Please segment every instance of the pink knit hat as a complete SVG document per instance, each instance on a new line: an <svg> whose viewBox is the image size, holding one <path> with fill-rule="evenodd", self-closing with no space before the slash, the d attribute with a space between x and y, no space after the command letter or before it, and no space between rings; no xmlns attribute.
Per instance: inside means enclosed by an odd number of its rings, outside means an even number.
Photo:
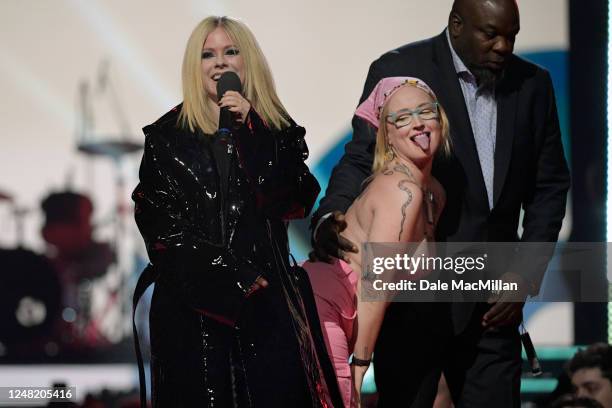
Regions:
<svg viewBox="0 0 612 408"><path fill-rule="evenodd" d="M382 109L387 100L401 87L406 85L418 88L424 91L432 97L436 101L437 97L430 87L423 81L417 78L411 77L388 77L379 81L367 99L357 107L355 114L372 124L376 128L378 128Z"/></svg>

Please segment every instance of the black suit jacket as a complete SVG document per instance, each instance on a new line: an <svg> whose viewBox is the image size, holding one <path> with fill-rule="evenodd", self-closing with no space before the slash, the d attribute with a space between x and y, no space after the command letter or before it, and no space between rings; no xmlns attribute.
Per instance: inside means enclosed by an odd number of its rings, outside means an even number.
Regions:
<svg viewBox="0 0 612 408"><path fill-rule="evenodd" d="M407 45L386 53L371 64L360 103L367 98L377 83L384 77L411 76L422 79L434 90L449 119L452 154L449 158L435 158L432 174L443 184L447 194L447 202L436 231L437 241L506 242L520 241L517 233L521 206L525 209L521 242L556 242L565 212L567 190L571 184L563 151L552 82L548 71L513 55L510 60L505 75L497 90L498 117L494 166L494 207L490 211L485 186L470 121L459 81L453 63L446 34L442 33L436 37ZM322 215L334 210L346 211L360 191L361 183L371 172L375 142L375 130L363 119L353 116L353 139L345 146L345 154L334 169L326 194L313 218L313 226ZM544 261L535 277L531 267L528 280L538 288L546 266ZM508 263L514 272L522 273L525 269L521 263L528 256L519 256Z"/></svg>

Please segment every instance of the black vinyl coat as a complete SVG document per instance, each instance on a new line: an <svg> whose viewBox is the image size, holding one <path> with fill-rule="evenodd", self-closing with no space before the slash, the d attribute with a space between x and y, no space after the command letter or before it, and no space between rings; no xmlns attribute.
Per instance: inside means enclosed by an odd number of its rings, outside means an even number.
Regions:
<svg viewBox="0 0 612 408"><path fill-rule="evenodd" d="M323 350L317 319L306 312L314 308L310 286L300 270L288 265L287 220L306 216L310 212L319 191L319 185L304 163L308 155L304 129L294 123L280 131L271 131L252 109L246 124L229 135L206 135L198 131L192 132L177 125L180 105L146 128L145 148L139 175L141 180L133 193L136 222L145 241L152 266L157 276L150 313L152 398L154 407L316 407L324 405L321 398L322 380L320 373L331 370L327 356L315 352ZM249 289L260 275L270 283L268 287L249 294ZM328 370L321 370L321 357ZM335 387L335 378L327 379Z"/></svg>

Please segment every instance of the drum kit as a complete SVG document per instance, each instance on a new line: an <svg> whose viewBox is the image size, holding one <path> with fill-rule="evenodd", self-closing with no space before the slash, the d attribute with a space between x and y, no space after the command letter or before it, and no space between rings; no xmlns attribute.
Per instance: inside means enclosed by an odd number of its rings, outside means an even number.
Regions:
<svg viewBox="0 0 612 408"><path fill-rule="evenodd" d="M124 125L120 136L93 137L86 81L80 85L80 109L81 128L77 140L77 151L88 159L111 159L115 169L116 200L111 216L113 233L109 243L92 242L76 256L62 257L56 247L54 254L38 254L24 247L24 220L37 211L18 206L14 195L0 190L0 207L8 206L15 227L16 247L0 249L0 362L45 361L61 356L94 354L101 349L108 349L120 343L131 342L131 294L135 270L135 241L128 232L131 221L131 206L126 203L124 178L121 169L122 163L129 156L139 153L143 144L130 140ZM113 89L115 109L120 113L119 104ZM108 75L108 64L104 64L102 75ZM70 195L72 192L59 192L51 195ZM109 82L107 77L104 84L109 88ZM122 115L120 123L127 123Z"/></svg>

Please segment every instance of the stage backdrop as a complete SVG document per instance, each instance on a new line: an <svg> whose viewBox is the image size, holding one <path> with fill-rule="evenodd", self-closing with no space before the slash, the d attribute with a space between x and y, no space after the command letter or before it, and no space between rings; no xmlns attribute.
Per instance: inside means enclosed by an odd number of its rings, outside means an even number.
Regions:
<svg viewBox="0 0 612 408"><path fill-rule="evenodd" d="M360 95L370 62L384 52L405 43L440 34L445 27L452 0L410 1L302 1L181 0L177 1L123 0L3 0L0 4L0 247L12 249L19 245L41 254L47 250L40 231L43 218L39 203L51 192L76 191L88 196L94 204L94 234L98 241L117 243L116 253L120 265L100 287L117 287L126 276L133 282L136 272L147 259L132 221L130 193L136 183L140 152L119 155L117 151L79 152L76 146L125 138L139 145L144 139L140 129L180 102L180 67L185 44L193 27L204 17L213 14L239 17L251 27L270 63L281 99L295 120L306 127L311 156L308 162L324 188L350 134L350 118ZM521 12L521 30L516 43L516 52L549 69L553 75L564 139L568 140L567 107L567 2L563 0L518 1ZM558 304L528 310L533 322L532 335L539 344L572 344L572 316L568 305ZM298 259L305 259L308 249L304 222L292 228L292 249ZM568 218L563 230L566 235L572 223ZM129 331L129 324L122 324L119 332ZM98 296L104 298L103 288Z"/></svg>

